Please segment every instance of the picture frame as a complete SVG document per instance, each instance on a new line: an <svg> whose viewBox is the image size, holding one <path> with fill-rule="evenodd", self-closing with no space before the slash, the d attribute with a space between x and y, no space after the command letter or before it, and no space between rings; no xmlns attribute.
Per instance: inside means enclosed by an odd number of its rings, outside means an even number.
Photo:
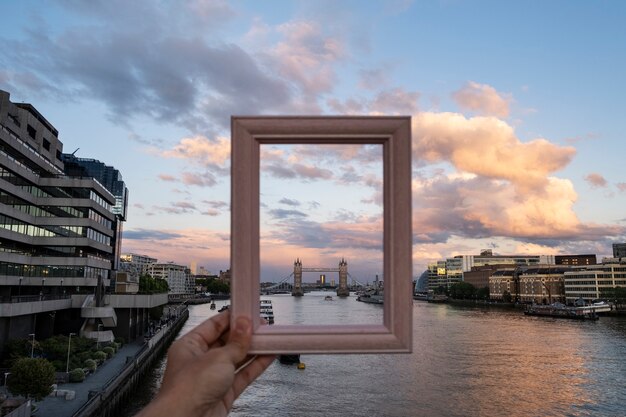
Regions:
<svg viewBox="0 0 626 417"><path fill-rule="evenodd" d="M251 317L253 322L251 354L348 353L410 353L412 348L412 235L411 208L411 116L231 116L231 321L242 315ZM261 325L259 307L260 301L260 148L262 144L308 145L329 144L381 144L383 148L383 235L384 316L382 324L348 325Z"/></svg>

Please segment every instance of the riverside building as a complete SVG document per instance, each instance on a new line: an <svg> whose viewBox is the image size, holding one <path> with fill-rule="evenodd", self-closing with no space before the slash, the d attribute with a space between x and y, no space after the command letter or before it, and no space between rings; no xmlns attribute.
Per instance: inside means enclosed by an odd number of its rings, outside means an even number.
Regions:
<svg viewBox="0 0 626 417"><path fill-rule="evenodd" d="M54 126L30 104L12 103L8 92L0 90L0 350L8 339L34 337L38 340L57 334L75 333L105 341L121 336L130 341L141 336L149 318L145 309L168 302L154 297L143 299L139 296L117 296L108 289L115 274L117 254L121 243L121 222L125 220L125 210L118 213L113 209L119 204L125 208L127 189L123 194L124 201L118 199L114 192L86 171L66 173L63 158L63 145Z"/></svg>
<svg viewBox="0 0 626 417"><path fill-rule="evenodd" d="M156 263L148 265L147 269L147 273L156 279L163 279L167 281L169 288L169 294L175 297L186 296L191 295L195 293L195 279L192 277L190 269L184 265L179 265L172 262L166 263Z"/></svg>
<svg viewBox="0 0 626 417"><path fill-rule="evenodd" d="M588 303L603 298L603 290L618 287L626 287L626 258L604 258L601 264L593 265L582 267L566 272L564 278L565 296L567 304L572 304L581 299Z"/></svg>

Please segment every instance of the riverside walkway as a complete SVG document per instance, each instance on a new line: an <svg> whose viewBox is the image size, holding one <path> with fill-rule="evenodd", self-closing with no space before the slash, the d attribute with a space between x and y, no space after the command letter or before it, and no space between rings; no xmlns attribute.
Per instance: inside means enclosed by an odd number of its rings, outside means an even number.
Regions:
<svg viewBox="0 0 626 417"><path fill-rule="evenodd" d="M59 384L58 390L70 390L75 392L75 399L66 401L65 397L53 397L49 396L41 401L36 403L38 410L36 415L39 417L69 417L75 414L80 408L88 400L90 391L98 391L123 370L126 366L128 357L134 358L144 346L143 342L139 343L131 343L123 345L117 353L100 366L81 383L73 383Z"/></svg>

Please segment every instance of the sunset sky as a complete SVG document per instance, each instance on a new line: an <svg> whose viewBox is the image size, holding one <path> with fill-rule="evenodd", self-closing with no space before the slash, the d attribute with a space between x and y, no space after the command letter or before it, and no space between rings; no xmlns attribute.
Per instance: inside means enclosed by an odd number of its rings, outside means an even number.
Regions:
<svg viewBox="0 0 626 417"><path fill-rule="evenodd" d="M454 255L475 254L488 247L498 254L611 254L611 243L626 241L626 177L624 173L626 118L626 3L619 1L595 2L579 1L521 2L443 0L439 1L130 1L0 1L0 88L10 92L12 102L30 102L59 130L65 151L111 164L120 170L131 193L122 249L188 265L193 261L213 272L229 268L230 115L330 114L411 115L413 127L413 194L414 274L419 275L429 262ZM375 149L301 150L272 149L264 153L263 186L263 279L286 277L296 256L303 260L303 266L336 266L343 255L353 276L367 282L380 272L380 181Z"/></svg>

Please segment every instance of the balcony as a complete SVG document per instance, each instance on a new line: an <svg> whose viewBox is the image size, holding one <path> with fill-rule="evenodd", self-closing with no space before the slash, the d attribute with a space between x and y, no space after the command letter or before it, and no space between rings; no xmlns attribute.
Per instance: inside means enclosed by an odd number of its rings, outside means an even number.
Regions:
<svg viewBox="0 0 626 417"><path fill-rule="evenodd" d="M29 295L24 296L0 297L0 317L10 317L40 313L67 309L71 308L72 303L70 295Z"/></svg>

